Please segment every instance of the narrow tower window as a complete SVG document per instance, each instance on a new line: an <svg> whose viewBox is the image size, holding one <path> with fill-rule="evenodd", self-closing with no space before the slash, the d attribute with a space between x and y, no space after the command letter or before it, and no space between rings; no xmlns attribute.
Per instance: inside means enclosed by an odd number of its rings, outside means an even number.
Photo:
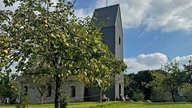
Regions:
<svg viewBox="0 0 192 108"><path fill-rule="evenodd" d="M121 38L119 36L119 45L121 45Z"/></svg>

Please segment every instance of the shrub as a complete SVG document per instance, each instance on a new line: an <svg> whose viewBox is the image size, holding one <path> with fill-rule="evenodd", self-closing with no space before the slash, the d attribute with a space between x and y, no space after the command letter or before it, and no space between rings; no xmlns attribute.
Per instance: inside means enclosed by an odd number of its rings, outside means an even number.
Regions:
<svg viewBox="0 0 192 108"><path fill-rule="evenodd" d="M184 90L183 91L183 95L185 98L187 102L192 102L192 89L186 89Z"/></svg>
<svg viewBox="0 0 192 108"><path fill-rule="evenodd" d="M135 101L143 101L144 99L144 95L141 91L140 93L134 93L133 97L131 98Z"/></svg>
<svg viewBox="0 0 192 108"><path fill-rule="evenodd" d="M61 104L60 108L66 108L69 102L69 98L67 94L65 93L61 96L62 98L60 100L60 104Z"/></svg>
<svg viewBox="0 0 192 108"><path fill-rule="evenodd" d="M160 88L156 89L158 88L155 89L154 88L150 98L152 100L150 101L157 102L167 102L172 100L171 97L170 93L162 89L158 89Z"/></svg>

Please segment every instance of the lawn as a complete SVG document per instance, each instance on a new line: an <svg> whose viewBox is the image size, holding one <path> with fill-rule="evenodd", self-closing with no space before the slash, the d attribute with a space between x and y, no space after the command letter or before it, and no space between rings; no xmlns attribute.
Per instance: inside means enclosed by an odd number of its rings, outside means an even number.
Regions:
<svg viewBox="0 0 192 108"><path fill-rule="evenodd" d="M134 103L124 102L106 102L102 103L92 102L76 102L74 103L70 103L67 108L99 108L97 107L102 108L192 108L192 103L136 103L132 102ZM29 105L29 108L52 108L54 107L53 104L45 104L41 105ZM13 105L0 105L0 108L15 108L15 106Z"/></svg>

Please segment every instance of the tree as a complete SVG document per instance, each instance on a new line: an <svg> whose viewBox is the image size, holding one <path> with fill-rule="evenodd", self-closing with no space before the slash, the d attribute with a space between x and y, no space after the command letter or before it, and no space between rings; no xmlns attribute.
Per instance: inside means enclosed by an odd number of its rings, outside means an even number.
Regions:
<svg viewBox="0 0 192 108"><path fill-rule="evenodd" d="M147 70L143 70L145 71L140 71L136 74L130 74L125 76L125 88L126 88L125 92L128 92L125 94L127 94L131 97L142 97L142 101L144 98L145 100L149 100L150 99L151 91L152 93L152 88L146 85L149 83L149 82L153 80L151 72L153 71Z"/></svg>
<svg viewBox="0 0 192 108"><path fill-rule="evenodd" d="M138 74L132 74L134 73L126 75L125 76L125 94L129 96L129 97L135 101L139 101L140 99L140 101L144 99L144 95L142 89L143 91L142 86L142 84L140 80L138 78Z"/></svg>
<svg viewBox="0 0 192 108"><path fill-rule="evenodd" d="M186 97L187 101L192 102L192 94L191 96L192 91L191 93L192 87L192 59L191 56L187 63L183 65L184 69L183 68L184 78L184 83L185 81L184 88L184 96Z"/></svg>
<svg viewBox="0 0 192 108"><path fill-rule="evenodd" d="M187 61L189 62L183 65L184 69L183 70L185 77L185 82L189 84L192 84L192 58L191 58Z"/></svg>
<svg viewBox="0 0 192 108"><path fill-rule="evenodd" d="M143 70L145 71L140 71L138 72L136 80L139 82L140 82L140 87L141 91L143 91L145 101L146 100L150 100L150 97L152 92L152 88L147 86L147 84L153 80L152 73L154 71L147 70Z"/></svg>
<svg viewBox="0 0 192 108"><path fill-rule="evenodd" d="M165 80L167 72L164 72L166 71L159 69L161 70L154 70L151 72L152 76L152 79L154 79L147 84L146 85L147 87L151 87L152 89L151 97L150 97L152 101L159 102L163 102L172 100L170 99L171 95L170 94L164 86L163 83L164 79Z"/></svg>
<svg viewBox="0 0 192 108"><path fill-rule="evenodd" d="M15 79L15 75L14 74L10 74L10 71L8 71L0 73L0 96L2 96L4 98L8 98L10 99L10 103L14 103L16 98L18 95L17 83L16 83L14 79Z"/></svg>
<svg viewBox="0 0 192 108"><path fill-rule="evenodd" d="M182 71L181 71L179 67L179 62L178 64L175 60L175 62L171 62L171 63L165 65L165 71L169 73L167 74L166 75L166 76L163 82L162 81L164 88L166 88L171 94L172 98L175 103L176 101L175 93L176 95L177 93L179 88L182 87L182 86L184 82L184 75Z"/></svg>
<svg viewBox="0 0 192 108"><path fill-rule="evenodd" d="M174 62L171 62L164 65L164 69L163 71L158 73L156 71L153 75L155 80L154 80L149 84L156 88L162 88L166 91L168 91L171 95L173 101L176 102L176 97L178 90L179 89L181 88L184 82L184 75L182 71L181 71L179 67L179 62L178 64L175 60Z"/></svg>
<svg viewBox="0 0 192 108"><path fill-rule="evenodd" d="M7 6L11 5L16 1L20 1L20 5L21 4L15 12L11 12L7 15L6 19L1 19L6 23L2 23L1 34L0 38L4 34L10 41L8 49L10 61L18 62L16 69L23 75L31 75L35 77L42 75L50 75L54 77L55 83L55 108L59 108L62 100L61 93L61 88L62 78L67 79L68 77L75 76L76 78L84 83L92 82L97 85L101 86L108 83L108 79L114 74L118 74L124 71L126 67L122 61L117 61L109 50L107 46L102 43L102 35L99 31L99 28L95 26L90 18L80 19L76 18L74 14L73 5L71 2L66 2L62 0L58 0L58 3L53 3L49 0L16 0L14 1L4 0L4 2Z"/></svg>
<svg viewBox="0 0 192 108"><path fill-rule="evenodd" d="M9 50L11 39L7 36L7 33L2 30L5 26L4 24L7 23L3 20L7 20L10 18L7 16L6 15L11 13L11 11L2 11L1 9L0 14L0 96L3 96L5 98L10 98L11 103L13 103L14 102L17 95L17 85L15 81L14 81L16 76L14 75L16 74L12 74L11 71L10 65L14 62L13 61L12 62L10 58L10 54L11 52Z"/></svg>
<svg viewBox="0 0 192 108"><path fill-rule="evenodd" d="M9 17L5 15L13 13L10 11L6 11L0 10L0 96L2 96L4 98L9 98L11 103L15 102L15 99L17 95L17 85L15 81L14 81L16 76L14 75L16 74L12 74L11 71L10 65L14 62L12 60L11 62L10 56L11 52L9 50L11 39L6 35L8 34L1 29L4 29L5 27L4 23L5 25L6 21L4 20L9 20Z"/></svg>
<svg viewBox="0 0 192 108"><path fill-rule="evenodd" d="M7 74L9 74L10 68L8 68L9 66L8 67L9 55L8 57L9 53L10 53L8 47L9 49L10 44L9 44L11 40L10 39L9 37L8 39L6 32L2 32L4 31L2 29L6 26L3 24L7 23L3 20L7 20L10 18L7 16L6 15L11 13L11 11L6 11L0 10L0 70L1 74L0 72L1 77L5 75L7 71Z"/></svg>

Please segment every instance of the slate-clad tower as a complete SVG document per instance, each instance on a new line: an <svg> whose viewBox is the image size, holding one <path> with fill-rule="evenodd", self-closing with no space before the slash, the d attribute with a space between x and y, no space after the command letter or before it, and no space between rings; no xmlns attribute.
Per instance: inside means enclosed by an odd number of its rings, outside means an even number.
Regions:
<svg viewBox="0 0 192 108"><path fill-rule="evenodd" d="M102 32L104 37L103 38L103 42L109 47L110 51L114 54L116 59L121 60L123 60L123 34L122 25L120 9L119 5L115 5L111 6L102 8L96 9L94 13L95 20L95 24L98 25L102 26L101 31Z"/></svg>
<svg viewBox="0 0 192 108"><path fill-rule="evenodd" d="M120 8L119 4L115 5L114 5L102 8L96 9L93 16L94 18L94 23L97 25L102 27L101 30L101 31L103 34L103 40L104 44L106 44L111 52L115 55L115 58L119 60L123 60L123 33L121 17ZM115 75L114 78L114 82L112 82L110 89L105 93L104 94L112 100L115 100L120 98L120 95L124 96L124 79L123 75ZM87 94L91 95L98 94L93 88L89 88L88 90L85 90L85 94L87 91ZM95 97L89 98L89 100L98 100L99 98L99 96ZM86 95L85 96L86 98Z"/></svg>

